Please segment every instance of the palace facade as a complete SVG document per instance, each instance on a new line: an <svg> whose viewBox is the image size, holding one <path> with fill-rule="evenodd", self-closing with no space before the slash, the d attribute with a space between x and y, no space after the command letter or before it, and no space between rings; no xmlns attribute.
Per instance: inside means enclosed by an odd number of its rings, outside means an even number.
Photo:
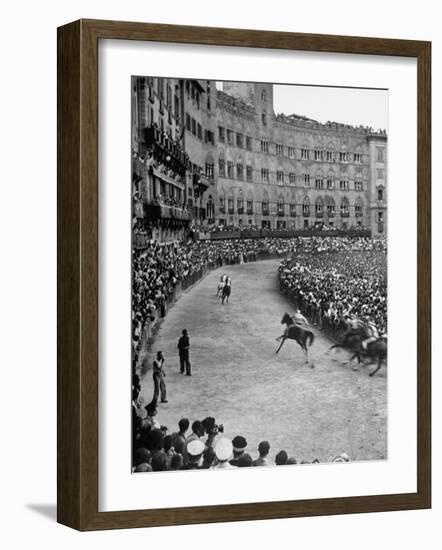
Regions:
<svg viewBox="0 0 442 550"><path fill-rule="evenodd" d="M190 224L205 226L217 225L279 229L301 229L323 225L344 229L359 227L369 228L374 236L386 233L387 197L387 133L363 126L355 127L335 122L320 123L300 115L275 114L273 102L273 84L224 82L222 91L217 89L214 81L134 77L132 83L132 119L134 218L146 226L153 237L162 240L182 238Z"/></svg>

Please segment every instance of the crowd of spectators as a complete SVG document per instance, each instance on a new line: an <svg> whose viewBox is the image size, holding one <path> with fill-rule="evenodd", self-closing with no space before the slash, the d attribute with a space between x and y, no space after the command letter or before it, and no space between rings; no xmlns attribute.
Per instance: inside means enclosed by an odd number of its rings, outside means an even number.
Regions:
<svg viewBox="0 0 442 550"><path fill-rule="evenodd" d="M140 381L138 375L134 374L132 389L133 394L132 413L133 439L132 472L143 472L198 469L229 469L239 467L295 465L293 464L320 463L318 457L311 460L298 460L282 449L275 454L267 440L261 441L255 451L248 448L246 437L238 435L232 439L224 435L224 426L217 424L214 417L207 417L202 420L195 420L191 423L188 418L180 418L176 431L171 431L165 426L161 425L157 418L157 404L154 400L145 406L139 404ZM350 462L346 452L326 460L328 462Z"/></svg>
<svg viewBox="0 0 442 550"><path fill-rule="evenodd" d="M348 311L372 315L382 328L386 326L386 273L381 268L385 261L386 241L366 238L334 237L314 237L281 238L210 240L164 243L146 240L146 246L132 251L132 296L133 346L137 349L145 323L154 319L156 315L165 316L167 303L180 281L185 288L187 280L194 281L207 270L226 265L254 261L268 257L281 257L290 255L295 259L284 263L280 271L281 283L284 288L295 293L297 301L304 301L303 306L316 316L318 310L324 313L327 303L332 312L328 318L334 322Z"/></svg>
<svg viewBox="0 0 442 550"><path fill-rule="evenodd" d="M165 206L170 206L180 208L185 210L187 208L185 202L178 199L172 196L163 195L160 193L153 199L153 204Z"/></svg>
<svg viewBox="0 0 442 550"><path fill-rule="evenodd" d="M359 239L352 242L338 241L326 246L324 242L313 244L312 250L299 251L290 258L285 260L280 264L279 271L281 289L294 301L306 317L334 336L338 336L347 329L350 318L374 322L381 334L387 332L387 270L385 242Z"/></svg>

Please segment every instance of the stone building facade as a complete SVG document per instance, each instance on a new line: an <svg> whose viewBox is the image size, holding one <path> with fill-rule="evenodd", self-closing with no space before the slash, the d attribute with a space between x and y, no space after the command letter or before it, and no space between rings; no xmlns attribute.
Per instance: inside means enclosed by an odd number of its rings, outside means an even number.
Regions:
<svg viewBox="0 0 442 550"><path fill-rule="evenodd" d="M273 85L258 83L225 83L217 95L218 157L217 189L218 195L217 223L231 225L255 225L259 227L301 229L322 224L339 228L364 227L371 229L374 235L386 232L387 138L385 131L373 132L372 128L351 126L332 122L322 124L299 115L275 115L273 105Z"/></svg>
<svg viewBox="0 0 442 550"><path fill-rule="evenodd" d="M303 116L274 114L272 84L224 82L222 91L216 89L215 81L134 77L132 83L132 118L134 217L146 225L154 238L167 240L183 238L190 224L205 226L217 225L279 229L301 229L324 225L343 229L357 227L369 228L374 235L387 233L387 134L364 126L355 127L334 122L320 123Z"/></svg>

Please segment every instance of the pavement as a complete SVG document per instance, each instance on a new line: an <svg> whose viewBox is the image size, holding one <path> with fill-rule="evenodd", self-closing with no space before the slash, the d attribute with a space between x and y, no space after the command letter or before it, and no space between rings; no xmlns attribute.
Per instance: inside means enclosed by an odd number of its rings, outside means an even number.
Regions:
<svg viewBox="0 0 442 550"><path fill-rule="evenodd" d="M188 417L191 421L214 415L218 424L223 424L227 436L243 435L248 441L247 451L256 458L258 442L269 440L271 460L282 448L298 461L318 459L326 463L345 451L352 460L382 460L387 458L387 370L385 366L372 378L367 375L375 366L361 366L359 372L344 364L351 355L344 350L325 354L332 342L313 326L315 340L309 352L311 364L306 365L304 354L296 342L287 340L278 355L274 354L279 344L274 340L283 333L281 319L285 311L293 311L293 306L279 293L277 281L278 259L222 267L212 272L184 294L169 311L157 334L151 353L162 350L166 359L165 366L168 403L159 404L157 419L171 431L176 431L179 418ZM192 377L180 374L177 341L185 327L190 334ZM228 304L222 305L215 296L218 281L223 272L232 278L232 294ZM151 369L142 378L142 397L146 403L152 399L153 385Z"/></svg>

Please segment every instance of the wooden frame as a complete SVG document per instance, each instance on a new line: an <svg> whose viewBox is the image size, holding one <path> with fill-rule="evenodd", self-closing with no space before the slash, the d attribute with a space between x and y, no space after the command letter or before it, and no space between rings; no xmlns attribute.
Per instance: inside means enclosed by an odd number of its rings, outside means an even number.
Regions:
<svg viewBox="0 0 442 550"><path fill-rule="evenodd" d="M58 28L58 522L80 530L89 530L232 521L427 508L431 507L431 335L430 225L431 133L431 46L430 42L228 29L92 20L80 20ZM313 51L415 57L418 69L418 293L418 327L417 434L418 452L417 493L274 502L131 511L98 512L98 220L98 129L97 122L98 100L98 40L102 38Z"/></svg>

